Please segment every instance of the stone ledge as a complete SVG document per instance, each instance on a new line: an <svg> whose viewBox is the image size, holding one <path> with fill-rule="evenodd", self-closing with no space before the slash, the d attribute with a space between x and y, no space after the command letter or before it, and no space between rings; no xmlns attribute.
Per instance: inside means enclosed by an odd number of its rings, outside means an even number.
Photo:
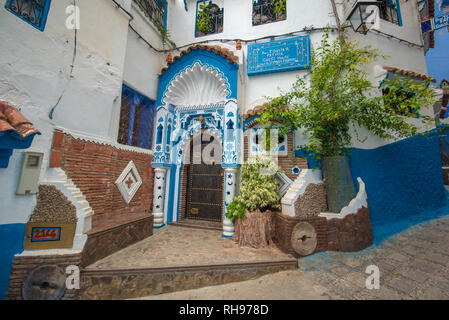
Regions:
<svg viewBox="0 0 449 320"><path fill-rule="evenodd" d="M129 220L122 224L117 225L119 220L103 228L91 231L82 253L82 260L81 265L84 267L93 263L111 254L146 238L153 234L153 215L144 214L147 216L136 215L134 220Z"/></svg>
<svg viewBox="0 0 449 320"><path fill-rule="evenodd" d="M79 298L87 300L95 299L99 300L112 299L121 299L134 298L208 286L248 280L256 278L266 274L287 270L298 269L298 264L297 260L292 258L291 260L282 261L239 264L196 266L144 269L100 270L84 270L81 274L81 290Z"/></svg>

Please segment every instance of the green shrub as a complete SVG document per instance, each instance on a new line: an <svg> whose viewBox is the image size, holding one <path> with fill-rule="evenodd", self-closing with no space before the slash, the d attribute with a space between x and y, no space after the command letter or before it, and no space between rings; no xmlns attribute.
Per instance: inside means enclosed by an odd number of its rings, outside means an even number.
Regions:
<svg viewBox="0 0 449 320"><path fill-rule="evenodd" d="M281 196L279 190L278 183L275 174L281 170L269 156L258 156L250 159L242 165L240 183L240 194L234 198L232 202L227 207L227 212L226 217L235 222L236 219L246 219L245 211L251 212L260 209L262 212L268 210L278 210L281 208L280 204Z"/></svg>

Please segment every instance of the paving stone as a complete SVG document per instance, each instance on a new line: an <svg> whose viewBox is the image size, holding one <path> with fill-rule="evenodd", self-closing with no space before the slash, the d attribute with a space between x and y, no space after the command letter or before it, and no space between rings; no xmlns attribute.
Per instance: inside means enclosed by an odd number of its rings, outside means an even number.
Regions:
<svg viewBox="0 0 449 320"><path fill-rule="evenodd" d="M417 287L417 283L404 277L398 275L394 275L392 278L388 279L385 280L385 285L396 291L399 291L407 295L408 295Z"/></svg>
<svg viewBox="0 0 449 320"><path fill-rule="evenodd" d="M411 267L414 268L418 268L418 269L430 274L436 275L441 271L443 267L440 265L423 260L419 260L411 264Z"/></svg>
<svg viewBox="0 0 449 320"><path fill-rule="evenodd" d="M443 291L443 290L437 287L432 287L427 289L419 296L416 298L423 300L449 300L449 295L447 291Z"/></svg>
<svg viewBox="0 0 449 320"><path fill-rule="evenodd" d="M328 285L328 288L330 292L336 294L341 297L345 299L353 299L361 289L356 287L351 283L341 279L338 279Z"/></svg>
<svg viewBox="0 0 449 320"><path fill-rule="evenodd" d="M368 294L373 296L375 299L380 300L402 300L404 299L404 295L396 291L381 284L380 288L378 289L365 289L368 291L361 291L364 292L369 292Z"/></svg>
<svg viewBox="0 0 449 320"><path fill-rule="evenodd" d="M429 279L429 275L423 272L418 269L416 269L408 267L400 267L393 272L393 275L398 274L399 274L404 277L417 282L422 283Z"/></svg>
<svg viewBox="0 0 449 320"><path fill-rule="evenodd" d="M425 260L431 261L431 262L445 266L449 266L449 256L444 255L437 253L432 252L428 252L427 255L424 256Z"/></svg>
<svg viewBox="0 0 449 320"><path fill-rule="evenodd" d="M391 254L385 258L388 260L394 260L400 263L403 263L409 261L410 259L409 257L400 253L396 252L392 254Z"/></svg>
<svg viewBox="0 0 449 320"><path fill-rule="evenodd" d="M348 274L352 271L352 268L345 266L347 265L338 264L340 265L335 265L335 266L329 269L329 271L335 274L340 277L346 276Z"/></svg>
<svg viewBox="0 0 449 320"><path fill-rule="evenodd" d="M366 287L366 280L369 276L370 275L365 273L353 271L342 277L342 280L347 281L345 282L350 283L353 285L357 288L361 289L365 289Z"/></svg>

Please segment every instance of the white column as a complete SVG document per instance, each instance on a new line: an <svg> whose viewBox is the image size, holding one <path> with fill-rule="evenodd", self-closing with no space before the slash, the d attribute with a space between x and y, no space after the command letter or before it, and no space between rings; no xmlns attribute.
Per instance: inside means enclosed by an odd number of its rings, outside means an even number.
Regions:
<svg viewBox="0 0 449 320"><path fill-rule="evenodd" d="M225 213L226 211L226 207L230 204L233 199L235 195L236 187L236 181L237 167L225 167L225 178L224 197ZM225 215L223 218L223 232L222 237L232 237L234 234L234 225L231 219L227 219Z"/></svg>
<svg viewBox="0 0 449 320"><path fill-rule="evenodd" d="M154 182L154 189L153 193L154 193L153 205L154 227L162 227L164 223L164 212L165 194L166 178L166 174L167 168L163 167L154 168L155 173Z"/></svg>

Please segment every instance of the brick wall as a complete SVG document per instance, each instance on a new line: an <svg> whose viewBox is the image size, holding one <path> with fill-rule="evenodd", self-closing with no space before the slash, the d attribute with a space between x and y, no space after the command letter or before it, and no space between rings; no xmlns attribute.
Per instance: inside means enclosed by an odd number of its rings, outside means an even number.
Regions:
<svg viewBox="0 0 449 320"><path fill-rule="evenodd" d="M64 169L67 175L81 190L94 211L92 223L94 229L104 219L115 217L122 214L151 212L153 196L153 185L154 173L151 166L152 160L152 155L119 149L113 146L77 139L66 133L56 130L53 137L52 152L50 158L50 167L60 167ZM130 203L126 203L115 184L115 180L119 177L123 170L132 159L142 179L142 184Z"/></svg>
<svg viewBox="0 0 449 320"><path fill-rule="evenodd" d="M296 166L302 169L308 169L308 164L307 159L295 157L294 150L294 133L290 132L287 136L287 146L288 154L285 156L278 156L278 164L289 178L294 181L298 176L298 175L292 173L292 168ZM246 161L249 156L249 130L247 130L244 137L244 160Z"/></svg>

